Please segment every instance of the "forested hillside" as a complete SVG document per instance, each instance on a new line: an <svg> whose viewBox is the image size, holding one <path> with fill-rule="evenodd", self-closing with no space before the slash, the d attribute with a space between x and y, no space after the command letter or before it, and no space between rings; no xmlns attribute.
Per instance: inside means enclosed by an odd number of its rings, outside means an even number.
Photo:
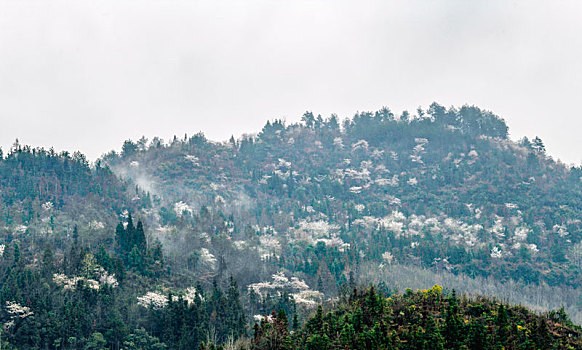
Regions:
<svg viewBox="0 0 582 350"><path fill-rule="evenodd" d="M238 348L272 349L391 349L429 350L450 349L578 349L582 347L581 328L572 324L562 309L542 315L535 315L525 308L518 306L509 306L487 298L458 298L454 291L448 295L443 295L441 285L415 292L408 290L402 295L392 295L386 299L384 295L380 295L372 288L361 293L356 288L348 299L332 310L325 313L321 306L300 330L296 326L289 332L289 321L284 312L274 313L264 318L254 330L254 336L249 345L239 342Z"/></svg>
<svg viewBox="0 0 582 350"><path fill-rule="evenodd" d="M262 317L281 310L296 323L291 343L303 348L316 335L308 320L320 304L335 308L328 315L331 334L317 333L317 338L327 336L330 345L345 347L342 339L332 339L358 306L345 299L354 287L375 284L381 308L368 326L387 324L380 344L412 344L406 332L421 332L429 326L442 336L444 348L452 348L443 333L451 296L439 297L439 305L424 304L421 319L400 320L394 302L417 305L423 295L411 293L387 301L383 298L408 288L427 289L437 283L466 295L483 294L530 306L534 311L510 313L506 339L499 340L496 326L499 303L486 298L483 314L470 316L465 306L481 301L462 299L458 307L466 322L482 322L489 340L540 347L535 334L542 318L548 322L551 343L579 345L577 336L563 343L563 330L538 314L562 307L575 323L582 322L579 306L582 284L582 168L567 166L547 156L542 140L536 137L515 142L508 138L508 127L500 117L472 106L445 108L435 103L427 109L395 116L389 109L359 113L347 120L305 113L300 123L290 125L281 120L269 121L259 133L223 142L208 141L201 133L165 141L158 138L124 142L121 152L109 152L91 166L81 153L56 152L17 144L0 157L0 294L3 348L41 348L186 349L201 343L226 344L239 338L271 332ZM530 339L515 330L516 325L529 329ZM560 322L577 334L578 330L561 316ZM427 314L435 320L431 327L426 322Z"/></svg>
<svg viewBox="0 0 582 350"><path fill-rule="evenodd" d="M155 212L148 220L161 238L168 240L168 253L181 260L193 249L208 248L213 255L222 255L218 270L240 267L240 261L227 261L246 249L273 267L268 275L281 268L305 274L308 281L334 294L364 260L387 264L400 263L463 274L529 283L576 287L580 286L581 238L581 169L568 167L548 157L542 141L537 137L530 141L526 138L517 143L507 139L508 128L501 118L475 107L446 108L434 103L426 112L420 109L415 117L405 113L397 117L387 109L372 113L360 113L340 125L337 117L324 118L306 112L301 124L286 125L280 120L268 122L260 133L223 143L210 142L200 134L166 143L156 138L147 147L146 140L125 143L121 154L110 153L104 159L118 174L148 189L155 196ZM211 240L220 236L229 242L219 249ZM172 246L175 236L180 236L180 247ZM206 237L210 244L200 241L198 237Z"/></svg>
<svg viewBox="0 0 582 350"><path fill-rule="evenodd" d="M112 228L118 221L118 213L129 210L135 211L148 205L150 197L134 187L129 187L106 167L98 163L91 167L83 154L76 152L72 154L67 152L57 153L52 150L19 145L18 139L10 151L4 157L0 149L0 230L3 239L20 240L23 249L30 250L33 255L38 255L46 245L60 246L64 242L71 241L74 226L82 227L84 243L95 245L106 237L112 237Z"/></svg>

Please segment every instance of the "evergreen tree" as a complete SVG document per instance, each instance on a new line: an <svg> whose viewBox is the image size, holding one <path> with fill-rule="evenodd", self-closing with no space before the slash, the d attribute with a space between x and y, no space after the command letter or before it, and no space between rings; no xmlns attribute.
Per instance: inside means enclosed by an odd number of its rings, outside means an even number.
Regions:
<svg viewBox="0 0 582 350"><path fill-rule="evenodd" d="M508 340L509 334L509 324L507 312L505 306L502 304L500 304L497 311L497 315L495 321L496 331L496 335L498 343L502 346L506 345Z"/></svg>
<svg viewBox="0 0 582 350"><path fill-rule="evenodd" d="M448 299L449 304L446 311L445 316L445 323L443 335L445 340L445 344L448 349L459 349L463 339L462 332L462 323L459 318L458 311L459 311L458 300L456 296L454 289L452 295Z"/></svg>

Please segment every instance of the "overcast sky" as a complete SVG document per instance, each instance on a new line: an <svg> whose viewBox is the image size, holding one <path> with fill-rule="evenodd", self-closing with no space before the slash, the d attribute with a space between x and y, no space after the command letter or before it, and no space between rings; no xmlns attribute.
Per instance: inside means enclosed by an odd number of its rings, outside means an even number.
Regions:
<svg viewBox="0 0 582 350"><path fill-rule="evenodd" d="M438 102L446 106L473 104L502 116L508 122L512 139L539 135L552 156L577 165L582 161L582 113L582 1L405 0L401 1L248 1L180 1L174 0L154 1L35 1L0 0L0 145L6 151L17 137L24 143L64 150L80 150L93 160L110 149L119 149L124 139L159 136L164 138L203 131L212 141L259 131L267 119L282 118L295 123L306 109L327 116L334 112L343 118L387 106L397 113Z"/></svg>

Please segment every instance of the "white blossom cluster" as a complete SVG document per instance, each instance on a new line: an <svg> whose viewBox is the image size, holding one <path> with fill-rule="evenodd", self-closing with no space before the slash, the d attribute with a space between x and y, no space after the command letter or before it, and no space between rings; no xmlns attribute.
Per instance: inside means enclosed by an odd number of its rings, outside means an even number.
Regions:
<svg viewBox="0 0 582 350"><path fill-rule="evenodd" d="M292 294L295 302L308 308L312 308L316 306L323 301L324 294L318 291L310 290L303 290L296 293Z"/></svg>
<svg viewBox="0 0 582 350"><path fill-rule="evenodd" d="M52 202L46 202L42 204L42 206L43 210L48 211L50 211L54 206Z"/></svg>
<svg viewBox="0 0 582 350"><path fill-rule="evenodd" d="M144 295L137 298L137 304L143 307L147 308L151 308L157 310L164 308L168 305L168 296L164 294L158 292L150 291ZM194 304L197 297L198 299L204 300L203 296L199 292L195 287L190 287L178 294L172 294L172 301L174 302L178 301L180 297L190 305Z"/></svg>
<svg viewBox="0 0 582 350"><path fill-rule="evenodd" d="M469 247L475 246L478 242L478 232L483 229L483 226L479 224L470 225L460 220L447 217L443 222L442 228L444 231L449 233L449 239L455 242L464 244Z"/></svg>
<svg viewBox="0 0 582 350"><path fill-rule="evenodd" d="M105 227L104 223L99 221L94 220L89 223L89 229L96 230L104 229Z"/></svg>
<svg viewBox="0 0 582 350"><path fill-rule="evenodd" d="M267 317L260 315L254 315L253 318L256 322L260 322L265 318Z"/></svg>
<svg viewBox="0 0 582 350"><path fill-rule="evenodd" d="M505 237L505 228L503 224L502 218L498 217L495 220L494 224L489 230L490 233L495 237L499 239L501 239Z"/></svg>
<svg viewBox="0 0 582 350"><path fill-rule="evenodd" d="M88 287L95 290L99 290L100 286L99 282L93 279L88 279L84 277L77 276L69 277L64 274L59 274L55 273L53 276L53 282L59 286L63 287L63 289L68 290L75 290L78 283L82 281Z"/></svg>
<svg viewBox="0 0 582 350"><path fill-rule="evenodd" d="M194 165L195 167L200 165L199 162L199 158L193 155L185 155L185 157L184 158L192 163L193 167Z"/></svg>
<svg viewBox="0 0 582 350"><path fill-rule="evenodd" d="M357 225L371 231L377 229L382 228L392 231L397 237L402 236L409 237L424 237L425 233L437 234L441 234L444 238L456 243L464 245L468 247L473 247L479 244L479 232L483 230L483 226L479 224L469 224L461 220L442 215L437 217L427 217L423 215L411 215L408 217L398 210L394 210L388 215L382 218L367 216L354 220L352 225ZM504 228L500 220L493 229L501 232Z"/></svg>
<svg viewBox="0 0 582 350"><path fill-rule="evenodd" d="M278 161L278 166L281 168L291 168L292 163L288 161L284 160L286 159L279 158Z"/></svg>
<svg viewBox="0 0 582 350"><path fill-rule="evenodd" d="M335 234L339 232L339 226L335 224L331 224L327 221L321 220L312 221L302 220L298 224L298 226L295 232L296 237L302 237L307 236L313 238L318 238L330 236Z"/></svg>
<svg viewBox="0 0 582 350"><path fill-rule="evenodd" d="M15 302L7 301L6 302L6 309L9 315L10 313L11 317L25 318L34 315L34 314L29 307L23 306Z"/></svg>
<svg viewBox="0 0 582 350"><path fill-rule="evenodd" d="M164 295L156 292L147 292L146 294L140 297L137 297L138 302L136 303L139 305L147 308L151 308L155 310L161 309L167 306L168 302L168 298Z"/></svg>
<svg viewBox="0 0 582 350"><path fill-rule="evenodd" d="M514 231L514 239L517 241L524 241L526 240L528 235L531 230L525 226L518 226Z"/></svg>
<svg viewBox="0 0 582 350"><path fill-rule="evenodd" d="M339 231L339 226L335 224L330 224L328 221L322 220L309 221L303 220L298 223L296 228L292 233L295 241L304 241L312 244L316 244L319 242L323 242L328 247L333 247L338 248L338 250L342 252L349 248L351 246L338 237Z"/></svg>
<svg viewBox="0 0 582 350"><path fill-rule="evenodd" d="M99 267L99 282L103 285L108 285L112 287L116 287L119 285L117 279L115 278L115 274L110 274L105 270L101 267Z"/></svg>
<svg viewBox="0 0 582 350"><path fill-rule="evenodd" d="M390 178L378 178L375 180L374 181L375 184L379 186L386 186L397 187L399 184L399 176L395 174Z"/></svg>
<svg viewBox="0 0 582 350"><path fill-rule="evenodd" d="M53 282L59 286L66 290L75 290L78 283L80 282L84 283L87 287L98 291L102 286L107 285L114 288L119 285L117 279L115 278L115 274L110 274L100 266L97 265L87 271L88 274L93 275L94 278L90 278L79 276L74 276L70 277L63 274L57 273L53 274Z"/></svg>
<svg viewBox="0 0 582 350"><path fill-rule="evenodd" d="M553 227L553 231L557 233L562 238L568 235L569 235L569 233L566 229L566 226L564 225L554 225Z"/></svg>
<svg viewBox="0 0 582 350"><path fill-rule="evenodd" d="M352 151L362 150L364 151L368 151L368 142L365 140L360 140L352 144Z"/></svg>
<svg viewBox="0 0 582 350"><path fill-rule="evenodd" d="M321 300L323 294L318 291L310 290L308 285L304 281L294 277L289 278L285 276L281 271L272 275L272 282L261 282L252 284L248 286L249 291L251 290L263 297L266 295L267 291L271 291L279 293L284 290L295 292L291 294L294 298L297 304L301 304L307 307L310 307L317 304L317 301Z"/></svg>
<svg viewBox="0 0 582 350"><path fill-rule="evenodd" d="M426 152L424 146L428 145L428 140L425 138L415 138L416 145L415 146L411 155L410 156L411 161L414 162L422 164L424 163L422 159L422 154Z"/></svg>
<svg viewBox="0 0 582 350"><path fill-rule="evenodd" d="M457 167L464 161L469 165L475 164L478 159L478 153L473 149L467 154L463 153L459 153L458 157L455 157L455 156L452 152L448 153L446 157L441 160L444 162L448 162L452 159L454 165Z"/></svg>
<svg viewBox="0 0 582 350"><path fill-rule="evenodd" d="M269 175L263 175L263 176L260 181L259 179L259 184L263 184L265 185L267 184L267 180L271 178L271 176Z"/></svg>
<svg viewBox="0 0 582 350"><path fill-rule="evenodd" d="M262 235L260 236L259 237L259 241L261 245L262 246L258 248L261 253L268 254L276 254L280 252L282 248L280 243L276 236L274 235Z"/></svg>
<svg viewBox="0 0 582 350"><path fill-rule="evenodd" d="M495 259L498 259L503 257L503 254L501 250L496 246L494 246L491 251L491 257Z"/></svg>
<svg viewBox="0 0 582 350"><path fill-rule="evenodd" d="M201 261L214 270L216 263L217 260L213 254L211 254L207 248L201 248L200 253L200 257Z"/></svg>
<svg viewBox="0 0 582 350"><path fill-rule="evenodd" d="M188 212L191 216L193 212L193 209L187 204L182 201L180 201L175 203L174 204L174 208L173 208L175 213L178 217L182 217L184 214L184 212Z"/></svg>
<svg viewBox="0 0 582 350"><path fill-rule="evenodd" d="M390 252L386 252L382 254L382 256L383 260L387 262L388 264L392 264L394 257Z"/></svg>
<svg viewBox="0 0 582 350"><path fill-rule="evenodd" d="M214 199L214 202L218 205L224 205L226 202L223 196L219 195L216 195Z"/></svg>
<svg viewBox="0 0 582 350"><path fill-rule="evenodd" d="M401 206L401 200L398 198L391 195L385 195L384 198L390 205Z"/></svg>
<svg viewBox="0 0 582 350"><path fill-rule="evenodd" d="M4 244L0 244L0 257L2 257L4 253L5 249L5 245Z"/></svg>
<svg viewBox="0 0 582 350"><path fill-rule="evenodd" d="M418 181L416 177L413 177L411 178L407 181L408 186L409 185L414 186L418 184Z"/></svg>
<svg viewBox="0 0 582 350"><path fill-rule="evenodd" d="M274 174L275 174L281 179L285 181L288 180L291 174L289 170L288 171L284 171L277 169L275 171L274 169Z"/></svg>
<svg viewBox="0 0 582 350"><path fill-rule="evenodd" d="M273 316L270 314L266 316L258 315L254 315L253 318L256 322L262 322L263 320L269 323L273 323L274 321Z"/></svg>
<svg viewBox="0 0 582 350"><path fill-rule="evenodd" d="M360 170L358 170L351 168L349 168L344 170L338 169L335 171L335 175L339 178L342 179L347 178L351 180L366 182L369 182L371 178L370 176L370 172L369 170L365 168Z"/></svg>
<svg viewBox="0 0 582 350"><path fill-rule="evenodd" d="M183 300L187 301L188 305L192 305L195 301L197 297L198 298L202 300L204 300L204 298L203 297L195 287L189 287L184 291Z"/></svg>
<svg viewBox="0 0 582 350"><path fill-rule="evenodd" d="M11 301L6 301L6 311L10 316L10 320L4 323L4 329L8 330L16 324L16 320L25 318L34 315L34 314L30 308Z"/></svg>
<svg viewBox="0 0 582 350"><path fill-rule="evenodd" d="M471 165L475 163L477 161L478 157L478 153L473 148L468 154L468 155L470 158L469 162L468 160L467 163L467 164Z"/></svg>
<svg viewBox="0 0 582 350"><path fill-rule="evenodd" d="M15 232L21 234L25 233L28 228L26 225L19 224L21 225L15 225L14 230Z"/></svg>

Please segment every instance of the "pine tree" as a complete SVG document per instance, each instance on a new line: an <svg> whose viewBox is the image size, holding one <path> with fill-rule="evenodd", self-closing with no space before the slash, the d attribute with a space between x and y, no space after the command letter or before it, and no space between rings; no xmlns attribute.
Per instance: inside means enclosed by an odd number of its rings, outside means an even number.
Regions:
<svg viewBox="0 0 582 350"><path fill-rule="evenodd" d="M498 343L502 346L506 345L508 340L509 332L509 325L507 312L505 306L501 303L498 308L497 315L495 322L497 338Z"/></svg>
<svg viewBox="0 0 582 350"><path fill-rule="evenodd" d="M120 221L116 227L115 233L115 237L117 245L117 247L120 253L123 252L127 252L127 235L124 227L122 223Z"/></svg>
<svg viewBox="0 0 582 350"><path fill-rule="evenodd" d="M444 335L446 347L450 349L459 349L462 342L462 324L459 318L458 313L459 309L455 291L454 290L451 296L448 300L449 304L446 311L445 316L445 325L443 335Z"/></svg>
<svg viewBox="0 0 582 350"><path fill-rule="evenodd" d="M293 321L292 328L295 333L299 328L299 324L297 314L296 312L293 317Z"/></svg>
<svg viewBox="0 0 582 350"><path fill-rule="evenodd" d="M487 332L485 327L482 322L474 321L469 325L468 336L468 344L470 349L479 350L485 350L487 345Z"/></svg>
<svg viewBox="0 0 582 350"><path fill-rule="evenodd" d="M41 272L42 276L47 279L51 279L53 274L54 268L54 256L52 250L48 245L43 251L42 259Z"/></svg>
<svg viewBox="0 0 582 350"><path fill-rule="evenodd" d="M138 221L137 226L135 230L134 239L133 245L137 246L142 252L145 252L147 248L147 244L143 226L143 225L141 221L142 220Z"/></svg>

